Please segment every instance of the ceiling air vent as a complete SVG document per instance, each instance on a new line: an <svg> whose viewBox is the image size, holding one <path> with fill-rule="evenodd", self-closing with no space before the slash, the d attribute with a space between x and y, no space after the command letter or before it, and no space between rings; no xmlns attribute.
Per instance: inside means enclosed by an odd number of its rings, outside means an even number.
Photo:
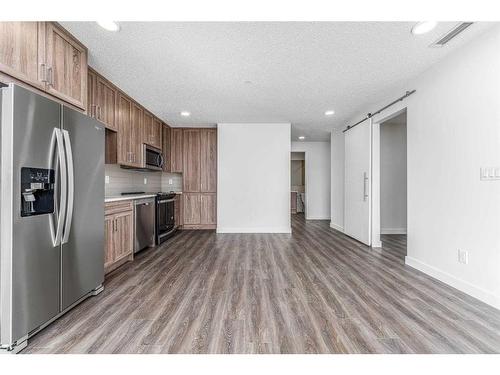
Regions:
<svg viewBox="0 0 500 375"><path fill-rule="evenodd" d="M461 23L460 23L447 33L438 40L432 44L431 43L431 47L442 47L474 23L472 22L463 22Z"/></svg>

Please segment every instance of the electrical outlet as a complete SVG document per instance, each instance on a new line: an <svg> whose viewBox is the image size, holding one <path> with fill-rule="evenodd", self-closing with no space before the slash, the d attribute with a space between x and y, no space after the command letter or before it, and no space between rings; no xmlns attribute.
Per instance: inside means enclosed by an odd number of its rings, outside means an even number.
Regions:
<svg viewBox="0 0 500 375"><path fill-rule="evenodd" d="M147 184L147 177L144 177L144 184Z"/></svg>
<svg viewBox="0 0 500 375"><path fill-rule="evenodd" d="M110 182L110 177L107 175L105 175L105 184L109 184Z"/></svg>
<svg viewBox="0 0 500 375"><path fill-rule="evenodd" d="M173 179L169 178L171 179L168 179L168 184L171 185L173 184Z"/></svg>
<svg viewBox="0 0 500 375"><path fill-rule="evenodd" d="M458 262L464 264L468 264L468 251L459 249L458 252Z"/></svg>

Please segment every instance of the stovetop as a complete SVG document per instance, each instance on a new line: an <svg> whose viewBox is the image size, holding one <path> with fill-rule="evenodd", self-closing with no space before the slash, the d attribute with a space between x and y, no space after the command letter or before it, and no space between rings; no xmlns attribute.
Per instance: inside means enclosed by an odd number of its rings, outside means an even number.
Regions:
<svg viewBox="0 0 500 375"><path fill-rule="evenodd" d="M163 199L170 199L175 197L176 195L176 193L171 191L172 192L159 192L158 191L157 196Z"/></svg>

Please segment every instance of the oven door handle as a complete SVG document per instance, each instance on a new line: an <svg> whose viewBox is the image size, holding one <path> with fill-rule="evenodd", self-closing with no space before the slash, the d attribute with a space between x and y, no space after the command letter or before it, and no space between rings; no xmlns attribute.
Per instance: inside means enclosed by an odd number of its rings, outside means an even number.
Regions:
<svg viewBox="0 0 500 375"><path fill-rule="evenodd" d="M158 204L165 203L174 202L175 200L173 197L172 199L162 200L158 201Z"/></svg>

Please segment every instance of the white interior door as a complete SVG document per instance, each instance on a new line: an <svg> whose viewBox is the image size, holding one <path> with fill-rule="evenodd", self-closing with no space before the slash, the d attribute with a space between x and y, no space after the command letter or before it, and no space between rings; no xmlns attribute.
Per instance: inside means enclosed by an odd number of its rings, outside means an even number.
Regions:
<svg viewBox="0 0 500 375"><path fill-rule="evenodd" d="M371 145L372 120L370 119L345 132L345 211L344 232L348 235L367 245L371 245Z"/></svg>

